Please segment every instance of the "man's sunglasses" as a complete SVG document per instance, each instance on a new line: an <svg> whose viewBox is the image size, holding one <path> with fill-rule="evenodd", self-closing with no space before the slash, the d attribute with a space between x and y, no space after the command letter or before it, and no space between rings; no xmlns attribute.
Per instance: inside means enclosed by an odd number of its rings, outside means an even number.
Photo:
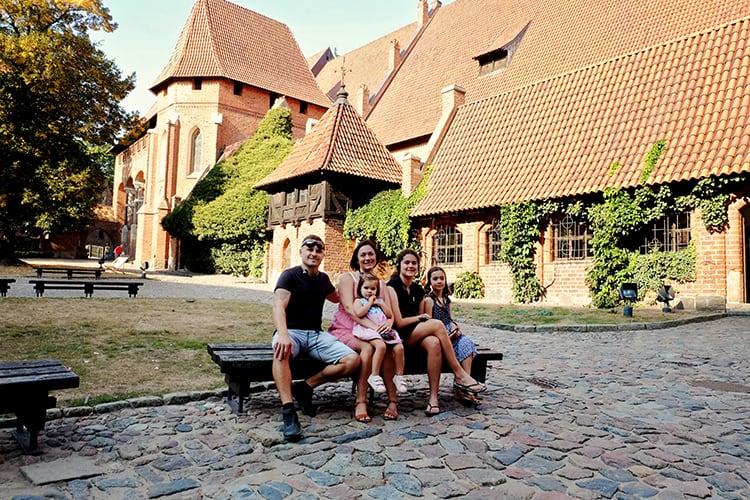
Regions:
<svg viewBox="0 0 750 500"><path fill-rule="evenodd" d="M302 246L304 246L311 250L316 247L319 251L323 251L325 249L325 245L323 243L316 240L307 240L303 242Z"/></svg>

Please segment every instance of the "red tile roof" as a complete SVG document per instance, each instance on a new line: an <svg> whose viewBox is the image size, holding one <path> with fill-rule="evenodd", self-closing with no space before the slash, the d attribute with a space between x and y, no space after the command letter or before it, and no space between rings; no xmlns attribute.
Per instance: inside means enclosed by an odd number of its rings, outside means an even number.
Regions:
<svg viewBox="0 0 750 500"><path fill-rule="evenodd" d="M466 101L470 102L506 92L675 39L748 16L749 0L722 0L715 2L687 2L683 0L600 0L596 2L589 0L456 0L437 10L422 36L367 119L368 123L387 146L431 134L441 114L441 89L454 83L467 89ZM512 39L511 28L520 28L529 25L508 69L479 78L478 63L473 57L486 52L502 41ZM359 85L354 73L345 80L351 89ZM354 56L347 55L347 66Z"/></svg>
<svg viewBox="0 0 750 500"><path fill-rule="evenodd" d="M270 186L291 179L319 172L337 173L368 179L373 179L397 184L401 183L401 167L347 100L345 90L341 89L338 99L306 136L296 144L292 151L274 171L253 187L267 190Z"/></svg>
<svg viewBox="0 0 750 500"><path fill-rule="evenodd" d="M645 155L656 141L666 140L666 150L648 182L655 184L697 179L706 176L750 172L750 18L744 18L721 26L621 56L462 106L435 157L427 195L411 213L421 216L495 207L507 202L566 197L601 191L609 186L626 187L637 186ZM613 161L623 166L612 176L608 173ZM658 30L662 23L647 23Z"/></svg>
<svg viewBox="0 0 750 500"><path fill-rule="evenodd" d="M168 63L157 78L152 87L155 92L168 81L175 78L215 77L226 78L328 108L330 102L321 91L312 75L293 35L286 25L225 0L196 0Z"/></svg>
<svg viewBox="0 0 750 500"><path fill-rule="evenodd" d="M417 25L416 21L379 38L361 47L328 62L316 77L319 86L333 101L336 97L341 79L341 69L343 64L345 70L344 81L350 90L356 89L363 84L367 85L371 95L374 95L389 73L388 57L391 41L397 40L402 50L408 46L410 40L416 31Z"/></svg>

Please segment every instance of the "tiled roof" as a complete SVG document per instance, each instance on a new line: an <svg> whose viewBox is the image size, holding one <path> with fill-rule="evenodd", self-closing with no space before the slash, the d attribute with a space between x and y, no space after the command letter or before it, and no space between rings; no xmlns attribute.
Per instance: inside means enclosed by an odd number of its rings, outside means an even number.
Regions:
<svg viewBox="0 0 750 500"><path fill-rule="evenodd" d="M286 25L225 0L196 0L169 61L152 86L154 91L171 79L177 78L214 77L226 78L326 107L331 103L321 91L312 75L293 35Z"/></svg>
<svg viewBox="0 0 750 500"><path fill-rule="evenodd" d="M496 207L507 202L566 197L602 191L607 187L631 187L638 184L645 156L656 141L666 140L666 150L648 181L655 184L697 179L702 177L750 172L750 17L635 52L460 107L454 121L435 158L426 196L411 213L420 216ZM615 161L622 166L611 178L608 171Z"/></svg>
<svg viewBox="0 0 750 500"><path fill-rule="evenodd" d="M441 88L456 84L466 89L466 101L471 102L509 91L691 34L747 16L750 8L747 0L722 0L715 2L687 2L683 0L600 0L596 2L589 0L456 0L437 10L422 36L367 119L368 123L387 146L431 134L441 114ZM503 39L512 39L509 29L529 25L508 69L479 78L478 62L471 58L486 52ZM345 80L350 88L359 84L353 74ZM347 56L347 66L353 57Z"/></svg>
<svg viewBox="0 0 750 500"><path fill-rule="evenodd" d="M308 134L297 143L292 151L274 171L253 187L265 189L274 184L318 172L329 172L399 184L402 180L401 167L347 100L345 90L341 89L339 97Z"/></svg>
<svg viewBox="0 0 750 500"><path fill-rule="evenodd" d="M389 72L388 56L391 42L397 40L402 50L406 48L411 38L416 33L417 25L416 21L403 27L348 53L338 57L327 63L316 77L319 86L333 101L336 97L341 79L341 69L343 64L345 70L344 81L349 90L353 91L363 84L367 85L371 95L375 94Z"/></svg>

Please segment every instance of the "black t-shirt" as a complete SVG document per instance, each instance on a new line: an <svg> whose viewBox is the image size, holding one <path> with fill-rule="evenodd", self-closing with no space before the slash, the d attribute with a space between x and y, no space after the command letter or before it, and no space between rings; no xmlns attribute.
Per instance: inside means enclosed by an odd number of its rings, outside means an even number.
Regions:
<svg viewBox="0 0 750 500"><path fill-rule="evenodd" d="M305 330L321 330L322 312L326 297L335 290L327 274L322 272L312 275L308 274L300 265L283 271L277 282L275 289L283 289L289 291L291 295L286 310L286 316L287 328Z"/></svg>
<svg viewBox="0 0 750 500"><path fill-rule="evenodd" d="M424 298L425 292L421 285L413 281L409 291L399 277L397 276L387 282L387 285L391 287L395 290L397 297L399 309L403 318L419 315L420 304ZM414 323L396 329L404 340L408 338L416 327L418 323Z"/></svg>

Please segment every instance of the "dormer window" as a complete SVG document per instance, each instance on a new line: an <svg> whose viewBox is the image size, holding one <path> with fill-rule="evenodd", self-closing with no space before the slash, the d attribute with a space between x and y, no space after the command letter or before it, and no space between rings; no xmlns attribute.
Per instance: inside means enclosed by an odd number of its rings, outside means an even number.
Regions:
<svg viewBox="0 0 750 500"><path fill-rule="evenodd" d="M519 46L524 35L531 22L514 25L500 33L486 51L472 57L479 62L479 77L483 76L493 74L506 69L509 65L514 54Z"/></svg>
<svg viewBox="0 0 750 500"><path fill-rule="evenodd" d="M479 71L479 76L483 76L506 68L508 63L508 51L502 48L479 56L475 58L479 63L480 66Z"/></svg>

